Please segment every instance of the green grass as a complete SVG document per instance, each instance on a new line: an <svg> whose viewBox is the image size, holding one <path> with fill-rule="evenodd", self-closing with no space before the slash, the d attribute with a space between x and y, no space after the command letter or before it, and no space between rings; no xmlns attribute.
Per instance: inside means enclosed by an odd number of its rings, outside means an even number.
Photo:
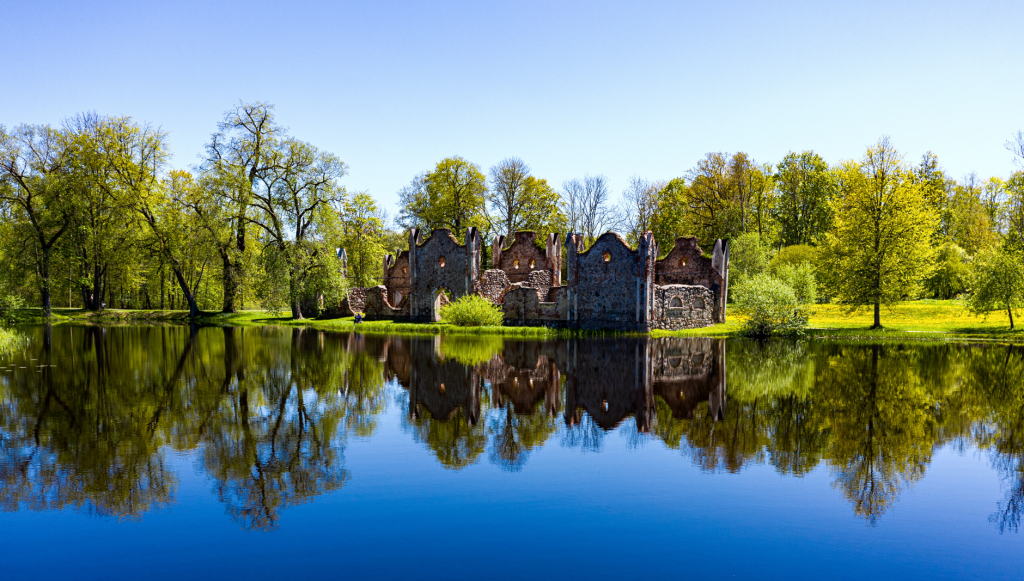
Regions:
<svg viewBox="0 0 1024 581"><path fill-rule="evenodd" d="M872 315L871 309L861 309L851 313L847 307L839 305L816 305L812 310L807 334L813 338L970 340L1012 342L1024 342L1024 331L1010 331L1006 312L994 312L985 317L975 316L969 312L961 301L920 300L901 303L891 308L883 307L881 318L884 329L870 330ZM324 330L353 331L371 334L460 335L495 335L521 337L614 336L622 333L557 330L540 327L510 327L502 326L460 327L444 323L409 323L383 320L355 323L353 317L327 320L291 320L286 313L271 313L263 311L245 311L234 314L208 314L197 320L198 324L244 326L276 325L304 327ZM96 313L73 309L54 309L54 322L118 324L163 323L188 323L187 311L109 309ZM740 335L744 317L732 310L729 314L727 323L706 328L677 331L652 331L651 336L731 337ZM44 320L39 309L25 309L19 318L26 322L40 322Z"/></svg>

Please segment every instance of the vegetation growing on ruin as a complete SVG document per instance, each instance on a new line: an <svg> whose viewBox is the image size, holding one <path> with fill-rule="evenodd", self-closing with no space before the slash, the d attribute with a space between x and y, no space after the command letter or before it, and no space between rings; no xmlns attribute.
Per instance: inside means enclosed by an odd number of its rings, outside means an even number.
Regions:
<svg viewBox="0 0 1024 581"><path fill-rule="evenodd" d="M462 327L476 327L499 326L503 325L503 313L501 309L485 298L478 295L466 295L441 308L440 314L443 322Z"/></svg>

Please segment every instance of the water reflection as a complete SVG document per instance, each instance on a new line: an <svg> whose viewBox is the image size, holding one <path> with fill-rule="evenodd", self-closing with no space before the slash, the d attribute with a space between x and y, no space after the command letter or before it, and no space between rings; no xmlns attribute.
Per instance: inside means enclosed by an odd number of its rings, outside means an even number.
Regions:
<svg viewBox="0 0 1024 581"><path fill-rule="evenodd" d="M132 518L175 501L176 476L167 464L168 449L192 451L227 514L246 529L276 528L282 509L340 489L357 476L346 469L345 450L352 437L372 437L388 404L396 401L403 411L403 428L447 469L458 470L483 461L510 472L528 470L531 455L550 442L588 452L600 452L610 431L625 433L633 444L656 439L706 472L737 472L752 464L768 464L781 474L799 476L823 466L854 512L873 525L926 473L934 451L941 446L985 450L1005 483L1005 497L996 502L990 520L1002 532L1019 531L1024 498L1024 349L1011 346L853 344L628 338L520 342L476 337L400 338L274 328L60 327L37 329L28 349L0 363L0 501L5 511L81 508L98 515Z"/></svg>

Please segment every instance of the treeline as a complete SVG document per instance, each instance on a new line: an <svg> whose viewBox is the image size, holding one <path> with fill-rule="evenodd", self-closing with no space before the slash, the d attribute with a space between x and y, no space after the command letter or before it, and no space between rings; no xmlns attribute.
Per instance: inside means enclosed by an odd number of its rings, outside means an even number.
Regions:
<svg viewBox="0 0 1024 581"><path fill-rule="evenodd" d="M244 308L289 309L294 317L312 314L320 300L336 302L347 287L379 284L383 254L405 248L404 228L451 228L457 237L474 225L489 239L520 230L583 234L588 244L605 231L619 231L632 243L650 229L664 255L678 236L695 235L707 249L717 237L731 239L732 283L771 273L780 265L812 267L820 299L874 307L878 326L880 306L909 298L970 296L977 312L1018 307L1024 296L1024 171L983 180L972 174L957 180L945 174L931 151L912 164L884 137L858 159L829 163L813 151L791 152L776 164L757 162L745 153L709 153L676 178L657 182L634 176L618 195L603 175L587 175L553 186L517 158L507 158L488 170L459 156L444 159L399 191L400 211L392 223L368 193L348 193L340 182L348 168L336 157L290 135L278 124L271 105L239 103L218 122L199 163L188 171L170 168L165 133L128 118L80 114L59 126L0 127L0 310L18 303L98 309L102 307L235 311ZM1024 134L1019 133L1006 145L1024 169ZM348 252L347 281L337 253L342 247Z"/></svg>
<svg viewBox="0 0 1024 581"><path fill-rule="evenodd" d="M348 194L340 182L348 167L334 155L290 135L277 123L272 106L257 103L234 106L216 126L200 163L189 171L171 169L165 133L129 118L83 114L66 121L61 127L37 126L0 127L0 264L4 301L9 306L23 299L48 311L57 304L99 310L105 307L188 309L193 316L203 310L235 311L244 308L290 309L293 316L301 318L303 302L321 297L336 301L346 285L337 251L344 246L382 256L384 217L367 194Z"/></svg>

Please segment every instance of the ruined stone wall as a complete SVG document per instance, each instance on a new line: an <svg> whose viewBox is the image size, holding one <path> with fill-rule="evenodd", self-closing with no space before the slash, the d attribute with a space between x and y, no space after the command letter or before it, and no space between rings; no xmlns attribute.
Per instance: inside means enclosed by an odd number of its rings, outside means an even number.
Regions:
<svg viewBox="0 0 1024 581"><path fill-rule="evenodd" d="M491 269L484 272L477 281L474 288L475 293L487 299L493 304L497 305L502 303L505 294L511 283L505 272L497 269Z"/></svg>
<svg viewBox="0 0 1024 581"><path fill-rule="evenodd" d="M713 294L712 322L725 322L725 299L727 295L727 270L728 264L727 241L717 240L712 258L705 257L695 237L681 237L676 239L673 249L662 259L655 261L655 283L659 285L699 285L708 288Z"/></svg>
<svg viewBox="0 0 1024 581"><path fill-rule="evenodd" d="M448 291L452 301L472 292L480 272L482 239L476 228L470 228L466 235L467 245L459 244L449 229L435 229L428 240L419 244L419 231L413 231L410 236L409 267L410 275L409 316L416 320L437 321L440 317L439 309L444 303L443 291Z"/></svg>
<svg viewBox="0 0 1024 581"><path fill-rule="evenodd" d="M383 280L382 284L388 288L388 300L393 305L399 305L408 297L410 289L409 264L409 251L401 251L396 257L389 255L385 257L384 264Z"/></svg>
<svg viewBox="0 0 1024 581"><path fill-rule="evenodd" d="M643 238L638 250L632 250L618 234L606 233L596 240L591 248L583 252L576 251L579 238L575 236L566 244L569 248L569 295L570 325L585 329L635 330L645 331L651 328L651 317L654 263L656 249L650 232Z"/></svg>
<svg viewBox="0 0 1024 581"><path fill-rule="evenodd" d="M654 305L652 316L652 327L660 329L673 330L697 328L709 326L713 323L713 315L714 297L710 289L702 286L686 285L656 285Z"/></svg>
<svg viewBox="0 0 1024 581"><path fill-rule="evenodd" d="M502 305L505 324L509 326L544 326L561 327L567 325L568 303L568 289L564 287L552 287L548 289L537 289L528 287L526 282L512 285L505 293Z"/></svg>
<svg viewBox="0 0 1024 581"><path fill-rule="evenodd" d="M343 305L347 300L347 306L350 313L364 313L367 288L361 287L355 287L348 289L347 299L343 299Z"/></svg>
<svg viewBox="0 0 1024 581"><path fill-rule="evenodd" d="M603 340L569 340L566 346L568 352L565 358L565 423L571 428L581 422L583 410L604 430L611 430L630 415L635 416L638 431L648 431L653 421L654 405L651 393L652 367L650 356L650 339L619 338Z"/></svg>
<svg viewBox="0 0 1024 581"><path fill-rule="evenodd" d="M428 339L411 339L409 343L411 359L407 383L399 383L409 391L410 415L414 418L419 418L425 408L435 420L447 420L453 417L458 409L463 409L470 426L479 421L481 410L481 393L483 382L475 367L469 367L453 359L443 360L440 355L440 336Z"/></svg>
<svg viewBox="0 0 1024 581"><path fill-rule="evenodd" d="M536 231L515 232L513 242L509 247L503 248L506 238L501 236L496 239L493 250L492 259L493 268L504 271L512 283L526 282L533 273L539 271L547 271L546 287L560 285L561 259L561 248L556 234L549 236L548 249L541 249L536 244Z"/></svg>
<svg viewBox="0 0 1024 581"><path fill-rule="evenodd" d="M367 320L384 319L392 319L396 318L401 319L408 318L409 306L408 302L403 303L402 307L396 307L390 304L387 297L388 289L382 285L365 289L364 299L363 313Z"/></svg>

